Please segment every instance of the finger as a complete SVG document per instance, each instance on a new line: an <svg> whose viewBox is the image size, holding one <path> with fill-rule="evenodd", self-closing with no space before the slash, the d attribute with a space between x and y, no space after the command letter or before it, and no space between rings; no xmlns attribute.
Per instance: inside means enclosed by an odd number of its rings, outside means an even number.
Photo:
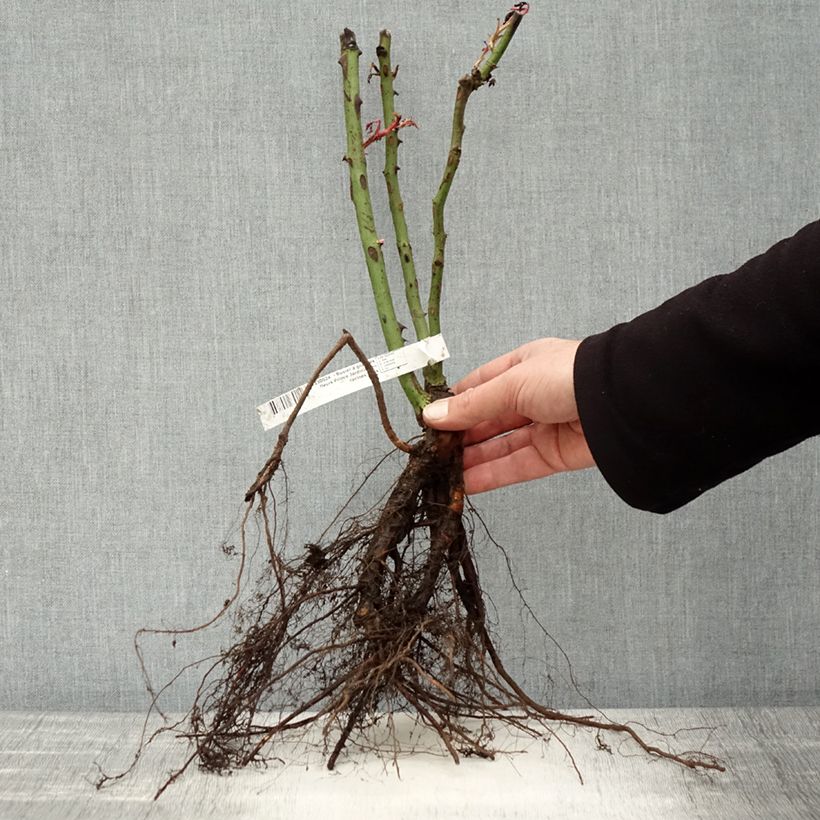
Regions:
<svg viewBox="0 0 820 820"><path fill-rule="evenodd" d="M474 427L466 431L464 437L464 445L467 446L487 440L499 435L532 423L530 419L513 411L508 411L499 418L494 420L481 422Z"/></svg>
<svg viewBox="0 0 820 820"><path fill-rule="evenodd" d="M523 348L519 347L480 366L461 379L451 388L454 393L461 393L472 387L476 387L489 381L505 372L523 360Z"/></svg>
<svg viewBox="0 0 820 820"><path fill-rule="evenodd" d="M473 495L501 487L548 476L557 472L545 462L534 446L527 446L495 461L485 462L466 470L464 474L465 493Z"/></svg>
<svg viewBox="0 0 820 820"><path fill-rule="evenodd" d="M495 461L502 458L523 447L534 445L533 436L533 424L516 430L508 434L469 446L465 447L463 457L464 468L468 469L482 463Z"/></svg>
<svg viewBox="0 0 820 820"><path fill-rule="evenodd" d="M514 396L514 383L510 376L513 371L509 371L486 383L471 388L450 398L437 401L425 406L423 413L424 421L432 427L448 430L465 430L473 427L481 422L496 419L511 409Z"/></svg>

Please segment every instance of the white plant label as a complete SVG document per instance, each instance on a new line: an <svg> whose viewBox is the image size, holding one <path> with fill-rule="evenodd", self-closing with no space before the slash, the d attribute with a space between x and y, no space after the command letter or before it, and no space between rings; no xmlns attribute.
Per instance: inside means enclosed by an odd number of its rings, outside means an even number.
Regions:
<svg viewBox="0 0 820 820"><path fill-rule="evenodd" d="M449 358L449 352L442 335L439 334L368 359L381 383ZM300 410L300 415L341 397L372 386L364 366L359 361L351 365L329 373L322 374L317 380ZM257 412L265 430L269 430L285 422L306 387L306 383L278 396L257 407Z"/></svg>

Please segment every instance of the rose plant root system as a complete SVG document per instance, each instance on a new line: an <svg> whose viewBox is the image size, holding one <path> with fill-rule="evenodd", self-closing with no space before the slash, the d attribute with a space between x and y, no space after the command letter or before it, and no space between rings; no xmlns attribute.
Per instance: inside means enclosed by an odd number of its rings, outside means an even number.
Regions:
<svg viewBox="0 0 820 820"><path fill-rule="evenodd" d="M211 622L189 629L141 630L139 634L182 634L206 629L238 602L246 555L245 528L252 510L259 519L267 552L264 574L251 599L238 608L239 640L213 658L199 685L192 708L182 721L168 722L150 736L145 732L131 767L119 775L100 775L98 787L129 772L155 735L170 730L193 744L186 761L161 784L157 797L195 761L204 770L221 773L274 758L277 741L320 725L329 770L335 767L348 744L365 745L367 728L399 712L408 712L439 736L443 747L457 764L462 756L494 757L493 737L501 724L535 738L556 738L576 766L570 750L555 730L568 724L596 731L598 748L610 750L605 733L624 736L650 756L663 758L694 770L725 770L718 758L700 751L676 752L668 746L677 733L648 742L633 725L610 721L598 709L587 715L569 714L531 698L507 670L488 628L485 599L465 521L461 434L425 429L413 445L403 443L389 426L377 377L368 366L385 428L392 441L409 453L404 468L378 509L347 519L327 542L307 544L294 558L278 543L270 483L279 466L290 428L313 383L334 354L347 344L365 364L367 360L346 332L313 376L279 438L274 452L248 491L242 527L242 553L236 591ZM156 691L149 683L153 711L166 687ZM438 398L449 394L446 388L430 388Z"/></svg>

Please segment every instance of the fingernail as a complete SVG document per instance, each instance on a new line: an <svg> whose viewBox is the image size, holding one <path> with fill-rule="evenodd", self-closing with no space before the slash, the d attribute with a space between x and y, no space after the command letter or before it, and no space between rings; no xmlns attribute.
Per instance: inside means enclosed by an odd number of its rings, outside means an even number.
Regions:
<svg viewBox="0 0 820 820"><path fill-rule="evenodd" d="M437 400L426 406L423 410L423 417L425 421L434 422L443 420L448 415L448 406L449 400Z"/></svg>

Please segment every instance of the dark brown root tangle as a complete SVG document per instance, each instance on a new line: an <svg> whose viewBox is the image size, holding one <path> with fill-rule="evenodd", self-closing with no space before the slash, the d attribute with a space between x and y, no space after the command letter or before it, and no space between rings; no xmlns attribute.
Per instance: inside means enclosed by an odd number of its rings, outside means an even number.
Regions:
<svg viewBox="0 0 820 820"><path fill-rule="evenodd" d="M724 770L718 760L701 753L678 754L645 741L632 726L614 723L599 715L573 716L537 703L516 682L504 666L486 624L483 594L463 519L462 449L459 435L426 430L380 510L368 519L352 518L328 544L309 544L302 556L289 562L278 555L271 568L271 587L241 639L225 653L220 677L203 685L191 716L191 733L202 768L221 772L265 759L277 738L312 724L321 725L329 752L326 765L332 769L354 734L362 732L383 714L409 710L435 731L456 763L462 755L493 757L491 724L500 720L533 736L553 735L556 725L573 724L627 735L646 752L692 768ZM260 505L270 552L275 555L263 494Z"/></svg>
<svg viewBox="0 0 820 820"><path fill-rule="evenodd" d="M277 741L314 726L320 727L331 770L349 745L366 746L365 733L383 717L407 711L436 733L455 763L463 756L494 757L494 727L501 723L533 738L557 738L575 766L571 753L555 729L570 724L596 730L600 749L602 732L614 733L633 742L651 757L668 759L690 769L725 771L719 759L699 751L678 753L665 746L675 735L660 735L667 742L651 744L630 724L611 722L603 713L572 715L544 705L524 691L505 667L488 627L484 597L468 531L465 527L461 434L427 430L409 449L408 461L381 505L374 511L348 519L335 534L291 557L278 543L269 489L298 406L280 436L276 449L254 483L240 526L242 549L236 590L213 619L198 627L139 631L177 635L199 631L211 625L237 602L246 557L245 528L254 504L267 550L266 568L255 595L237 611L238 641L209 662L187 717L144 736L130 768L117 776L101 775L98 787L127 773L137 762L145 745L166 730L193 742L193 754L161 785L157 797L195 761L206 771L223 772L271 759ZM371 374L383 424L390 433L380 386ZM156 693L148 681L152 710L159 711L156 700L173 680ZM351 341L345 332L334 351Z"/></svg>

